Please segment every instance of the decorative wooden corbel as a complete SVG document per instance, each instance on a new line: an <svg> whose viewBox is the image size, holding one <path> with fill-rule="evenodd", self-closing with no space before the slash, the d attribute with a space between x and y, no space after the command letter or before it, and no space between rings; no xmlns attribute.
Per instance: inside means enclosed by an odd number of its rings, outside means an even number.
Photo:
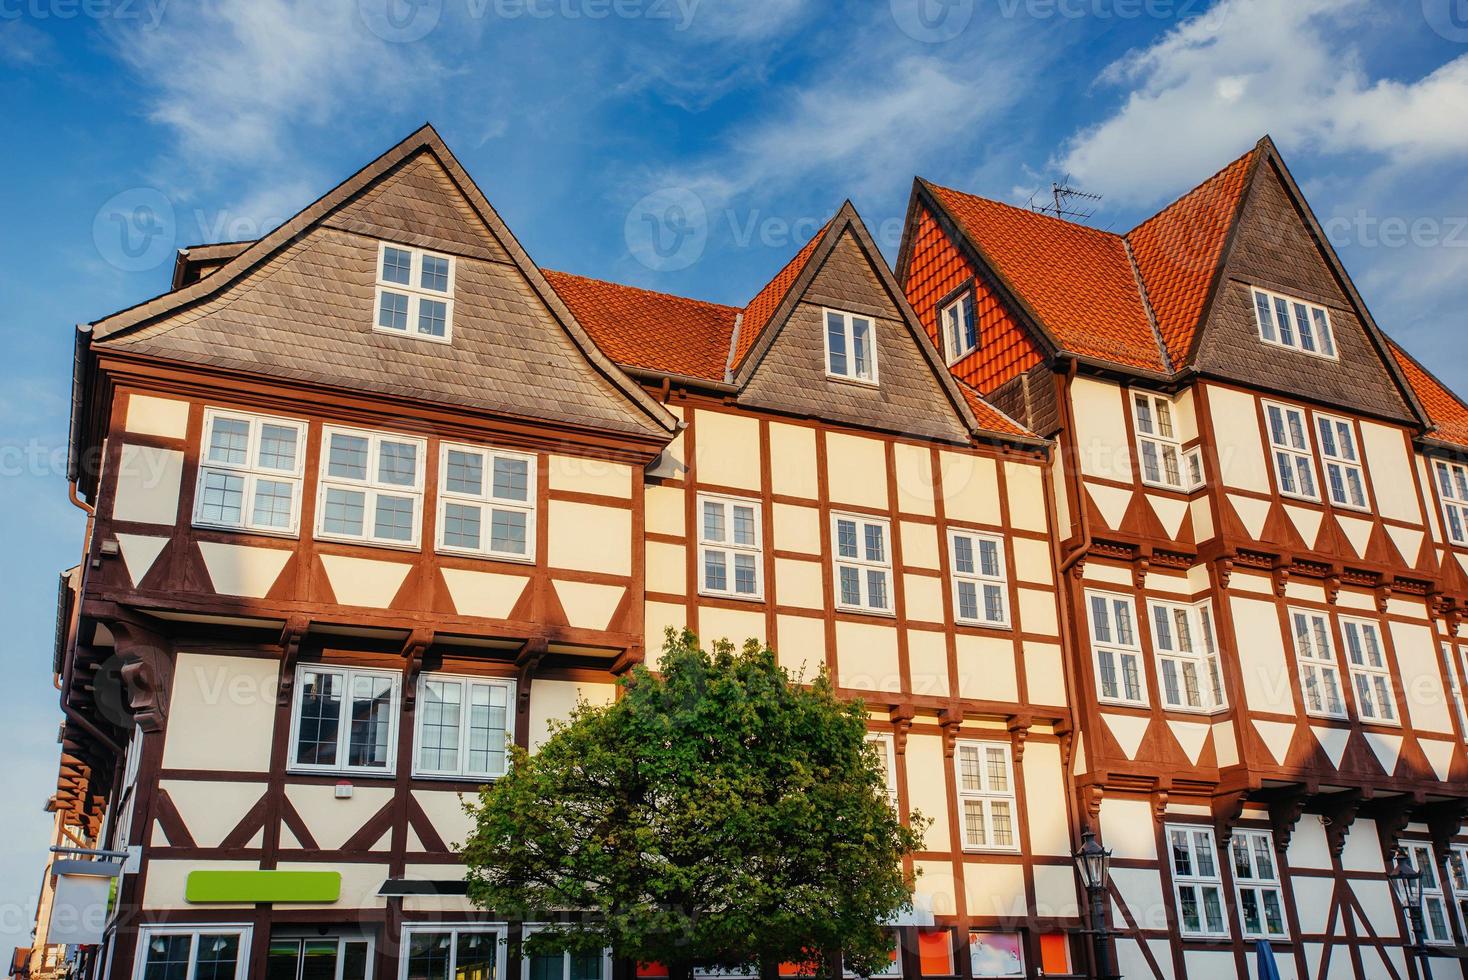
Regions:
<svg viewBox="0 0 1468 980"><path fill-rule="evenodd" d="M1140 591L1145 589L1147 576L1152 563L1152 554L1150 549L1141 549L1134 560L1132 570L1134 587Z"/></svg>
<svg viewBox="0 0 1468 980"><path fill-rule="evenodd" d="M1066 774L1070 772L1075 744L1075 731L1069 720L1065 720L1055 726L1054 733L1059 739L1063 770Z"/></svg>
<svg viewBox="0 0 1468 980"><path fill-rule="evenodd" d="M916 713L914 706L910 703L903 703L893 707L890 713L890 719L894 726L893 740L894 746L894 752L898 755L904 755L910 730Z"/></svg>
<svg viewBox="0 0 1468 980"><path fill-rule="evenodd" d="M1248 794L1248 790L1236 790L1212 796L1210 806L1217 844L1222 848L1227 846L1231 840L1235 825L1241 817Z"/></svg>
<svg viewBox="0 0 1468 980"><path fill-rule="evenodd" d="M1171 794L1168 790L1159 789L1153 791L1150 795L1150 807L1154 822L1160 822L1165 818Z"/></svg>
<svg viewBox="0 0 1468 980"><path fill-rule="evenodd" d="M277 705L283 707L288 706L292 700L300 648L303 639L309 630L310 623L308 618L303 616L292 616L284 625L278 644L282 649L281 664L277 695Z"/></svg>
<svg viewBox="0 0 1468 980"><path fill-rule="evenodd" d="M127 701L126 707L136 724L149 734L163 731L167 716L172 660L168 652L169 644L166 638L141 621L130 617L106 622L114 637L115 650L122 663L119 671Z"/></svg>
<svg viewBox="0 0 1468 980"><path fill-rule="evenodd" d="M1282 855L1287 851L1295 828L1305 808L1309 795L1302 790L1282 794L1269 802L1269 809L1274 845L1277 852Z"/></svg>
<svg viewBox="0 0 1468 980"><path fill-rule="evenodd" d="M404 658L403 681L403 698L405 708L411 709L416 700L416 679L422 668L423 659L427 649L431 646L434 640L434 630L424 628L413 630L405 641L401 654Z"/></svg>
<svg viewBox="0 0 1468 980"><path fill-rule="evenodd" d="M1407 802L1395 802L1383 806L1373 812L1374 819L1383 853L1390 855L1398 849L1401 835L1411 821L1412 808Z"/></svg>
<svg viewBox="0 0 1468 980"><path fill-rule="evenodd" d="M1224 590L1229 587L1234 567L1234 557L1231 555L1216 558L1216 568L1220 585Z"/></svg>
<svg viewBox="0 0 1468 980"><path fill-rule="evenodd" d="M1331 853L1338 858L1342 854L1347 836L1362 806L1369 797L1369 792L1360 790L1351 790L1328 799L1323 807L1322 819Z"/></svg>
<svg viewBox="0 0 1468 980"><path fill-rule="evenodd" d="M1379 614L1385 615L1387 611L1393 594L1394 580L1388 576L1384 576L1375 591L1376 607Z"/></svg>
<svg viewBox="0 0 1468 980"><path fill-rule="evenodd" d="M1339 567L1333 567L1324 580L1324 586L1327 602L1332 605L1336 604L1342 587L1342 576Z"/></svg>
<svg viewBox="0 0 1468 980"><path fill-rule="evenodd" d="M957 736L963 721L963 707L956 705L952 705L938 711L938 723L942 731L945 758L951 759L954 755Z"/></svg>
<svg viewBox="0 0 1468 980"><path fill-rule="evenodd" d="M1032 719L1028 714L1014 715L1009 719L1007 727L1011 738L1013 761L1016 765L1022 763L1025 744L1032 723Z"/></svg>
<svg viewBox="0 0 1468 980"><path fill-rule="evenodd" d="M609 672L614 676L620 677L624 675L637 665L645 661L645 652L640 642L634 642L619 654L609 667Z"/></svg>
<svg viewBox="0 0 1468 980"><path fill-rule="evenodd" d="M535 638L527 641L517 654L515 662L518 669L517 680L517 710L523 712L528 710L530 695L530 680L537 671L541 662L547 653L548 642L543 638Z"/></svg>
<svg viewBox="0 0 1468 980"><path fill-rule="evenodd" d="M1432 839L1439 849L1445 852L1453 840L1460 832L1464 823L1468 821L1468 799L1458 799L1430 805L1423 810Z"/></svg>
<svg viewBox="0 0 1468 980"><path fill-rule="evenodd" d="M1281 599L1286 597L1293 561L1287 557L1282 557L1274 563L1271 572L1275 596Z"/></svg>
<svg viewBox="0 0 1468 980"><path fill-rule="evenodd" d="M1094 827L1099 827L1099 817L1105 793L1105 786L1100 783L1093 783L1081 788L1082 802L1090 824Z"/></svg>

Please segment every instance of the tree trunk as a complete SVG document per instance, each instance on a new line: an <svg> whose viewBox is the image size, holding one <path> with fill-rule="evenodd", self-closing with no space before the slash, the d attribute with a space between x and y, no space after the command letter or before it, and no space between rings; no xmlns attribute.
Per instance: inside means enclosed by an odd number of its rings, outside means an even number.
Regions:
<svg viewBox="0 0 1468 980"><path fill-rule="evenodd" d="M692 980L692 964L688 961L679 961L667 963L668 975L668 980Z"/></svg>
<svg viewBox="0 0 1468 980"><path fill-rule="evenodd" d="M760 980L780 980L779 975L779 963L776 958L769 956L762 956L759 965L759 976Z"/></svg>

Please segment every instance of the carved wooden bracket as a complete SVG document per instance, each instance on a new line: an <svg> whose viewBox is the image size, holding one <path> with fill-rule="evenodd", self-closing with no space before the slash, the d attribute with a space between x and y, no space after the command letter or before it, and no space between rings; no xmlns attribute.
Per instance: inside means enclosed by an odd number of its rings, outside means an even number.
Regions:
<svg viewBox="0 0 1468 980"><path fill-rule="evenodd" d="M1376 607L1379 614L1385 615L1392 597L1394 584L1393 580L1385 577L1375 590Z"/></svg>
<svg viewBox="0 0 1468 980"><path fill-rule="evenodd" d="M1332 569L1331 573L1324 579L1324 586L1327 602L1332 605L1336 603L1342 587L1342 578L1339 569Z"/></svg>
<svg viewBox="0 0 1468 980"><path fill-rule="evenodd" d="M1169 791L1165 790L1155 790L1150 796L1151 811L1154 821L1162 821L1165 817L1170 797Z"/></svg>
<svg viewBox="0 0 1468 980"><path fill-rule="evenodd" d="M1248 790L1237 790L1216 795L1209 801L1217 843L1220 848L1226 847L1231 840L1235 826L1242 815L1245 802L1248 796Z"/></svg>
<svg viewBox="0 0 1468 980"><path fill-rule="evenodd" d="M1292 561L1287 558L1281 558L1271 569L1274 592L1277 598L1285 598L1291 573Z"/></svg>
<svg viewBox="0 0 1468 980"><path fill-rule="evenodd" d="M421 628L413 630L405 641L401 654L405 661L403 671L403 699L405 709L412 710L416 700L416 680L421 671L424 655L434 641L434 633L432 629Z"/></svg>
<svg viewBox="0 0 1468 980"><path fill-rule="evenodd" d="M908 736L916 713L914 707L911 703L904 703L896 706L890 711L890 719L894 726L894 752L899 755L905 755Z"/></svg>
<svg viewBox="0 0 1468 980"><path fill-rule="evenodd" d="M1388 856L1398 849L1402 832L1411 821L1412 807L1406 803L1395 802L1390 805L1386 805L1373 812L1375 824L1383 851Z"/></svg>
<svg viewBox="0 0 1468 980"><path fill-rule="evenodd" d="M1268 804L1275 848L1278 853L1284 854L1287 850L1295 828L1304 811L1308 796L1304 791L1297 791L1274 799Z"/></svg>
<svg viewBox="0 0 1468 980"><path fill-rule="evenodd" d="M1059 739L1063 771L1068 774L1072 765L1073 753L1075 746L1076 735L1073 727L1069 721L1062 721L1054 730L1056 735Z"/></svg>
<svg viewBox="0 0 1468 980"><path fill-rule="evenodd" d="M1011 739L1013 762L1017 765L1022 762L1025 744L1032 721L1031 717L1027 715L1017 715L1010 718L1008 725L1008 729Z"/></svg>
<svg viewBox="0 0 1468 980"><path fill-rule="evenodd" d="M1435 804L1425 808L1425 817L1433 840L1440 850L1446 851L1452 841L1460 832L1464 823L1468 821L1468 800L1459 799Z"/></svg>
<svg viewBox="0 0 1468 980"><path fill-rule="evenodd" d="M1231 556L1217 558L1216 563L1217 572L1220 585L1224 590L1229 587L1234 567L1234 558Z"/></svg>
<svg viewBox="0 0 1468 980"><path fill-rule="evenodd" d="M1086 786L1081 789L1082 802L1090 824L1094 828L1099 828L1099 817L1105 793L1104 784L1094 783Z"/></svg>
<svg viewBox="0 0 1468 980"><path fill-rule="evenodd" d="M1366 794L1360 791L1350 791L1327 801L1323 809L1322 819L1331 853L1338 858L1343 852L1345 841L1361 807L1366 800Z"/></svg>
<svg viewBox="0 0 1468 980"><path fill-rule="evenodd" d="M288 706L291 702L295 683L296 667L299 657L299 652L302 641L309 629L309 620L303 616L293 616L285 624L278 642L282 649L282 657L277 696L277 706Z"/></svg>
<svg viewBox="0 0 1468 980"><path fill-rule="evenodd" d="M518 668L517 683L517 711L522 712L528 711L530 695L530 680L536 672L547 651L547 642L543 637L527 641L516 656L516 664Z"/></svg>
<svg viewBox="0 0 1468 980"><path fill-rule="evenodd" d="M123 619L106 623L115 637L115 649L122 662L120 673L129 710L135 723L147 733L161 733L166 723L172 663L167 639L141 623Z"/></svg>
<svg viewBox="0 0 1468 980"><path fill-rule="evenodd" d="M641 643L633 643L618 656L609 667L609 671L612 675L620 677L624 675L637 665L645 661L645 652Z"/></svg>
<svg viewBox="0 0 1468 980"><path fill-rule="evenodd" d="M1087 558L1082 557L1073 564L1070 570L1071 575L1074 580L1079 581L1083 579L1084 575L1084 570Z"/></svg>
<svg viewBox="0 0 1468 980"><path fill-rule="evenodd" d="M942 730L945 757L951 759L954 755L957 736L964 717L962 706L954 705L939 711L938 716L938 722Z"/></svg>
<svg viewBox="0 0 1468 980"><path fill-rule="evenodd" d="M1151 565L1151 557L1150 552L1141 552L1133 563L1133 582L1136 589L1141 590L1145 588L1147 575Z"/></svg>

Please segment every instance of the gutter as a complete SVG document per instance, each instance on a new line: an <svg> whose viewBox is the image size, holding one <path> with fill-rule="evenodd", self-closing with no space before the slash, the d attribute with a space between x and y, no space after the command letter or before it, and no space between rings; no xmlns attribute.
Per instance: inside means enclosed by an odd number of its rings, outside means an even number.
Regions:
<svg viewBox="0 0 1468 980"><path fill-rule="evenodd" d="M1069 468L1075 487L1076 512L1082 533L1082 540L1062 562L1059 569L1059 575L1063 582L1067 574L1077 563L1086 556L1093 545L1093 534L1085 512L1084 497L1085 490L1078 460L1072 460ZM1074 413L1070 395L1070 387L1077 373L1078 360L1072 358L1065 376L1065 390L1063 400L1066 430L1074 440L1076 436Z"/></svg>
<svg viewBox="0 0 1468 980"><path fill-rule="evenodd" d="M87 356L89 352L92 329L89 324L77 324L74 341L72 385L67 466L66 476L72 487L72 501L83 507L76 498L75 486L79 477L80 463L80 441L85 400L83 379L87 372Z"/></svg>

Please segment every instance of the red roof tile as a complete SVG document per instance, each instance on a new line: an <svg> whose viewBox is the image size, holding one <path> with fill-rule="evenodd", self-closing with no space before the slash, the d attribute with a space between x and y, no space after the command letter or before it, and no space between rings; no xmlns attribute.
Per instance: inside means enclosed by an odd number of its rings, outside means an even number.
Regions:
<svg viewBox="0 0 1468 980"><path fill-rule="evenodd" d="M1242 199L1254 158L1259 151L1257 147L1139 226L1126 235L1145 286L1160 333L1174 365L1182 365L1188 356L1227 238Z"/></svg>
<svg viewBox="0 0 1468 980"><path fill-rule="evenodd" d="M1065 349L1077 353L1159 373L1166 369L1147 316L1124 242L1120 236L928 183L937 200L953 215L973 243Z"/></svg>
<svg viewBox="0 0 1468 980"><path fill-rule="evenodd" d="M795 281L804 269L819 242L829 226L829 221L805 245L746 306L731 363L736 371L748 352L765 328Z"/></svg>
<svg viewBox="0 0 1468 980"><path fill-rule="evenodd" d="M700 379L723 381L731 337L739 308L726 306L544 269L543 274L598 346L612 359L623 365Z"/></svg>
<svg viewBox="0 0 1468 980"><path fill-rule="evenodd" d="M1030 432L983 399L979 392L969 384L955 378L955 383L968 405L980 427L988 431L1004 434L1033 436Z"/></svg>
<svg viewBox="0 0 1468 980"><path fill-rule="evenodd" d="M1437 429L1433 436L1441 441L1468 448L1468 406L1457 396L1393 341L1390 345L1393 355L1430 419Z"/></svg>

